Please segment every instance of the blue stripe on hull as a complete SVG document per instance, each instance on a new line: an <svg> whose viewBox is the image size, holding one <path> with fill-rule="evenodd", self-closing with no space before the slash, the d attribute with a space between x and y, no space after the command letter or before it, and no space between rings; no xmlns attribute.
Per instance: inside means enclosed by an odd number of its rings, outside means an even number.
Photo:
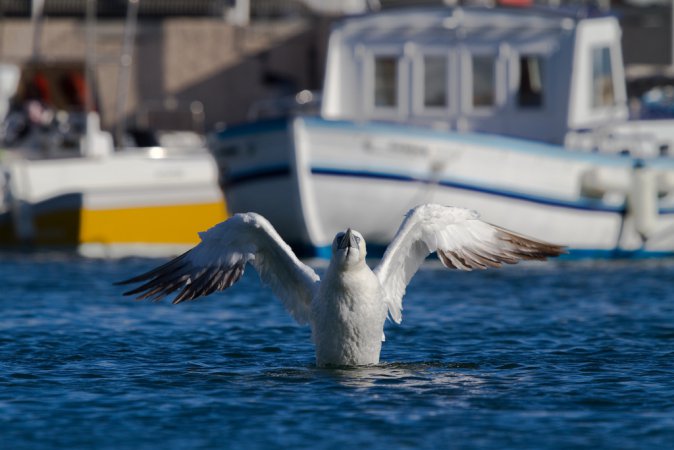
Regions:
<svg viewBox="0 0 674 450"><path fill-rule="evenodd" d="M441 180L436 183L445 187L486 194L550 206L589 211L623 214L625 210L625 205L617 206L605 205L599 201L587 200L569 201L556 199L500 189L491 188L448 180ZM310 172L314 175L340 177L362 178L402 182L423 183L430 184L436 182L405 175L380 172L313 167ZM289 176L291 172L290 165L279 165L233 173L225 175L225 188L233 188L245 183L279 177Z"/></svg>
<svg viewBox="0 0 674 450"><path fill-rule="evenodd" d="M622 214L626 213L626 205L614 206L605 204L598 200L586 199L571 201L557 199L501 189L491 188L454 181L447 180L431 181L407 175L367 171L313 167L310 172L315 175L363 178L405 182L411 182L431 184L436 183L441 186L529 202L549 206L588 211ZM285 164L231 173L225 176L225 188L234 188L241 184L273 178L289 176L291 172L290 166ZM674 208L659 208L659 214L664 215L674 214Z"/></svg>
<svg viewBox="0 0 674 450"><path fill-rule="evenodd" d="M674 251L654 251L641 249L633 250L617 249L568 249L569 253L565 255L561 255L558 259L565 260L602 259L632 259L636 260L660 258L674 257Z"/></svg>
<svg viewBox="0 0 674 450"><path fill-rule="evenodd" d="M568 201L539 196L500 189L491 188L454 181L444 180L439 180L436 184L446 187L519 200L550 206L590 211L617 213L621 214L625 212L625 205L617 206L606 205L599 201L588 200ZM310 170L314 175L337 176L378 179L396 181L407 182L436 183L433 181L425 180L403 175L377 172L314 167Z"/></svg>

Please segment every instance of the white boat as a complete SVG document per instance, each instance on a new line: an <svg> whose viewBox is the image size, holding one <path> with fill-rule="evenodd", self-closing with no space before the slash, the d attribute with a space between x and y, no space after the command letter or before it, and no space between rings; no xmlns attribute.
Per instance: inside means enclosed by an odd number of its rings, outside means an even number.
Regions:
<svg viewBox="0 0 674 450"><path fill-rule="evenodd" d="M56 101L63 96L58 90L64 75L81 73L82 67L34 64L20 69L7 65L0 66L1 91L16 104L29 106L11 111L7 102L2 110L7 116L0 129L0 142L7 144L0 148L0 248L60 248L75 249L85 256L116 257L133 255L152 256L176 255L199 242L197 233L226 218L226 207L218 182L217 166L202 137L194 133L162 132L156 145L144 147L125 145L115 149L110 133L101 130L97 112L67 111ZM37 75L41 77L43 88L51 92L51 105L42 107L33 100L16 101L28 89L26 80Z"/></svg>
<svg viewBox="0 0 674 450"><path fill-rule="evenodd" d="M0 246L12 248L71 248L86 256L99 257L117 257L133 255L152 256L176 255L199 242L197 233L226 218L225 202L217 182L217 169L212 156L205 147L181 148L162 147L126 148L116 151L106 146L113 141L105 139L107 133L98 131L102 142L87 144L88 153L76 156L29 159L19 151L7 151L0 159Z"/></svg>
<svg viewBox="0 0 674 450"><path fill-rule="evenodd" d="M211 136L211 148L218 162L230 212L256 211L266 216L297 250L316 255L327 255L333 234L349 226L360 231L374 248L388 244L407 209L428 201L477 209L487 221L569 247L571 257L645 257L674 256L674 121L630 121L628 110L618 22L613 16L585 17L552 10L510 9L428 8L393 11L344 19L331 33L320 115L291 115L228 128Z"/></svg>
<svg viewBox="0 0 674 450"><path fill-rule="evenodd" d="M158 131L147 127L132 140L127 133L124 114L139 2L129 2L122 50L119 56L116 149L110 132L101 130L95 90L97 28L95 2L87 2L86 41L85 61L42 61L35 45L32 59L21 67L0 63L0 223L0 247L17 248L72 248L87 256L102 257L175 255L199 243L198 232L226 219L226 207L218 182L217 166L201 135L192 132ZM42 18L40 1L33 7L34 42L38 37Z"/></svg>

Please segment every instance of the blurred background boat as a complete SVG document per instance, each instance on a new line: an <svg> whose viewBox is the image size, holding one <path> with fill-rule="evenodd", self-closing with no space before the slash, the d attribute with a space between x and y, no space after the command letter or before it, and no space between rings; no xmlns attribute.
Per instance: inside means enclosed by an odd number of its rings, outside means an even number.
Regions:
<svg viewBox="0 0 674 450"><path fill-rule="evenodd" d="M317 255L326 255L335 232L350 226L362 232L369 243L384 246L390 241L402 215L417 203L432 202L470 207L481 212L486 221L570 247L572 257L643 257L674 256L674 121L630 120L619 23L616 17L585 8L573 12L541 8L434 8L399 9L344 19L332 29L328 47L325 79L317 115L293 112L281 118L255 121L214 134L211 145L219 165L226 196L232 212L254 210L266 216L296 248ZM316 96L307 90L297 95L296 103L306 108Z"/></svg>
<svg viewBox="0 0 674 450"><path fill-rule="evenodd" d="M198 232L226 218L226 210L219 186L216 165L198 128L199 102L191 103L192 123L185 129L168 129L150 125L128 127L122 117L117 124L115 140L112 133L101 129L98 100L94 78L99 60L97 53L99 33L95 10L96 2L87 3L86 57L81 60L58 62L41 60L38 48L34 48L31 60L21 65L0 64L2 126L0 132L4 149L0 155L0 245L7 247L34 248L38 247L73 248L86 256L169 255L183 251L198 242ZM117 88L117 109L123 112L127 94L128 76L136 30L138 1L129 1L120 54ZM43 3L33 2L33 43L39 42Z"/></svg>
<svg viewBox="0 0 674 450"><path fill-rule="evenodd" d="M185 147L163 145L141 148L125 147L114 151L109 147L91 145L93 129L86 134L87 152L77 156L58 156L33 159L20 152L8 152L2 157L3 182L0 206L0 245L25 248L44 247L76 249L86 256L169 255L185 250L198 242L197 233L226 218L224 201L217 182L217 171L212 157L205 147L196 144ZM110 144L105 132L98 131L99 135L93 138Z"/></svg>

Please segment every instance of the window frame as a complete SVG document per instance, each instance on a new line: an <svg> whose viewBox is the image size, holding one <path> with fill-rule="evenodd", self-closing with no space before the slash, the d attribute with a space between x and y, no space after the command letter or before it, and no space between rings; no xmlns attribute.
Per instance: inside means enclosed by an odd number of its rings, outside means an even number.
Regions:
<svg viewBox="0 0 674 450"><path fill-rule="evenodd" d="M462 94L462 108L465 113L476 115L490 115L503 104L503 86L499 81L503 74L502 59L498 48L474 48L468 47L463 49L462 56L462 77L464 81L466 89ZM490 106L474 105L474 80L473 75L474 71L473 60L475 56L480 57L489 57L493 60L494 69L492 78L493 94L493 102Z"/></svg>
<svg viewBox="0 0 674 450"><path fill-rule="evenodd" d="M612 45L603 43L598 43L589 47L589 57L590 61L589 68L590 70L588 75L590 79L589 85L590 89L590 94L588 97L590 111L600 111L614 108L619 106L618 97L618 93L616 87L616 77L614 48ZM595 51L607 51L609 59L609 63L608 65L610 72L607 78L610 82L612 101L608 103L603 102L599 104L594 104L595 96L595 69L594 65L595 59Z"/></svg>
<svg viewBox="0 0 674 450"><path fill-rule="evenodd" d="M363 72L361 80L363 80L363 86L367 95L363 96L364 110L366 117L385 120L399 120L404 116L407 109L407 95L405 87L407 86L408 80L406 73L406 64L402 48L392 47L382 47L369 48L364 59ZM396 106L376 106L376 62L377 58L392 58L396 60L396 81L395 85L396 101Z"/></svg>
<svg viewBox="0 0 674 450"><path fill-rule="evenodd" d="M452 73L456 58L455 52L447 48L422 48L417 54L413 61L414 68L413 81L414 114L418 116L431 117L447 117L455 113L457 101L453 97L453 87L454 77ZM425 103L426 77L426 57L441 57L445 59L445 106L427 106Z"/></svg>
<svg viewBox="0 0 674 450"><path fill-rule="evenodd" d="M548 109L549 100L550 94L548 86L550 85L549 80L549 69L545 67L549 66L549 60L548 55L538 52L518 52L512 60L516 66L517 82L514 90L513 101L514 105L519 112L526 112L539 113ZM522 77L522 60L527 57L539 59L540 67L541 88L540 105L523 105L520 101Z"/></svg>
<svg viewBox="0 0 674 450"><path fill-rule="evenodd" d="M493 57L488 54L471 54L470 63L470 70L471 74L470 81L470 101L472 109L483 109L481 110L493 109L497 104L497 57ZM477 83L475 82L476 78L475 64L478 59L486 62L491 63L490 90L488 93L490 102L486 103L476 103L477 93L476 89Z"/></svg>

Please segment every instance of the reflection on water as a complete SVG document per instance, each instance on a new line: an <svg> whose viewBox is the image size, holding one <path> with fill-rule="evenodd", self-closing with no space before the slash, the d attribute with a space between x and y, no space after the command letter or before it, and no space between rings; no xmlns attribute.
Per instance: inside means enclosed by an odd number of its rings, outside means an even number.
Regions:
<svg viewBox="0 0 674 450"><path fill-rule="evenodd" d="M412 389L422 392L428 389L432 389L440 385L445 387L450 386L478 388L482 381L478 376L452 371L458 369L475 369L475 364L462 364L435 362L424 362L420 363L393 363L364 367L352 367L321 369L314 369L322 375L331 379L343 386L362 388L371 388L377 386L389 386L393 388Z"/></svg>

